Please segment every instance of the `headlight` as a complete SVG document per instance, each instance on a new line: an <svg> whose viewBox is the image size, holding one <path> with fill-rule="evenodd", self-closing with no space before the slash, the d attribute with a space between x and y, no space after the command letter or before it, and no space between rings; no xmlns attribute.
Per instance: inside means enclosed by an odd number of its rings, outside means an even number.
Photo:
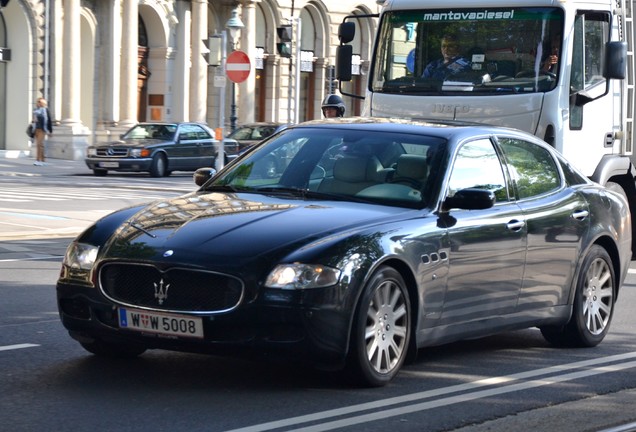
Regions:
<svg viewBox="0 0 636 432"><path fill-rule="evenodd" d="M135 157L140 157L142 149L136 148L132 149L130 149L130 156Z"/></svg>
<svg viewBox="0 0 636 432"><path fill-rule="evenodd" d="M96 149L92 147L88 147L87 150L87 156L95 156L97 153Z"/></svg>
<svg viewBox="0 0 636 432"><path fill-rule="evenodd" d="M79 270L90 271L95 263L99 247L88 244L73 242L67 249L64 259L63 264L72 270Z"/></svg>
<svg viewBox="0 0 636 432"><path fill-rule="evenodd" d="M266 280L265 285L270 288L291 289L306 289L327 287L335 285L339 280L341 271L337 269L320 265L294 263L292 264L282 264L277 266L271 271Z"/></svg>

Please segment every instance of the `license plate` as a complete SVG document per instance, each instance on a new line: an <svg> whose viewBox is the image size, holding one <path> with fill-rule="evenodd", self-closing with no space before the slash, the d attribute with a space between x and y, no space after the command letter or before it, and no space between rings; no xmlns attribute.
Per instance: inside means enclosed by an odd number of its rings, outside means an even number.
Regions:
<svg viewBox="0 0 636 432"><path fill-rule="evenodd" d="M123 308L119 308L119 327L144 332L167 335L203 338L203 332L202 319L199 317L188 317L180 315L152 312Z"/></svg>
<svg viewBox="0 0 636 432"><path fill-rule="evenodd" d="M100 162L99 165L100 167L107 168L117 168L119 167L119 163L117 162Z"/></svg>

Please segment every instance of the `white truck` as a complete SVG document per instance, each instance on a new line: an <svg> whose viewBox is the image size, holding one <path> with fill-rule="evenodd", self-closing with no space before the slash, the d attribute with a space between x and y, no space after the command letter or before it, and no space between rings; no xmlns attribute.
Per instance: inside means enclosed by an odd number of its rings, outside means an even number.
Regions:
<svg viewBox="0 0 636 432"><path fill-rule="evenodd" d="M337 52L336 72L342 94L365 98L363 115L420 119L461 120L507 126L528 131L550 143L591 179L626 194L632 214L636 215L635 163L633 158L634 128L634 32L632 0L484 0L477 2L473 0L387 0L379 15L347 16L339 28L340 43ZM369 17L379 17L378 27L365 96L348 93L345 82L351 79L352 45L348 45L354 38L356 21ZM454 65L444 70L441 47L448 39L458 44L457 58L448 62Z"/></svg>

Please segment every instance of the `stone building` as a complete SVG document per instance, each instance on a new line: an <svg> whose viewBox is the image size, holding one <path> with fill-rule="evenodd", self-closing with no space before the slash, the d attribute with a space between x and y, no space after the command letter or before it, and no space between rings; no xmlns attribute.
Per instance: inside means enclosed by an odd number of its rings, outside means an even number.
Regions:
<svg viewBox="0 0 636 432"><path fill-rule="evenodd" d="M298 122L321 117L320 104L326 95L335 91L332 76L338 39L338 26L346 15L376 13L380 9L374 0L10 0L0 11L0 150L25 153L31 149L25 131L37 98L46 97L54 123L54 134L48 139L47 150L49 158L83 159L86 145L115 138L137 121L201 121L226 134L231 124L241 124L255 121ZM360 62L354 69L354 80L346 85L348 91L363 92L377 20L362 20L353 45ZM234 49L244 51L250 59L250 73L246 80L237 84L227 79L223 61ZM292 25L293 42L292 59L279 55L277 27ZM348 116L359 114L362 106L359 99L345 98ZM228 25L234 16L244 25L233 41ZM221 58L221 65L209 65L206 57L214 59Z"/></svg>

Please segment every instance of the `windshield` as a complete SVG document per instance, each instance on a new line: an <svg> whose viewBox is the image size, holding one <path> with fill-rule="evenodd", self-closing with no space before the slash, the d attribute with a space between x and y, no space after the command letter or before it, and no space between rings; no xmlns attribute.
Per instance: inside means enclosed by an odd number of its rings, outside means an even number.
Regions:
<svg viewBox="0 0 636 432"><path fill-rule="evenodd" d="M123 137L123 139L155 139L172 140L177 129L177 125L171 124L140 124L129 130Z"/></svg>
<svg viewBox="0 0 636 432"><path fill-rule="evenodd" d="M296 128L284 131L273 139L263 143L207 185L202 189L284 195L302 199L342 200L375 203L413 208L423 208L428 204L437 178L439 163L432 163L441 153L446 141L438 137L412 134L375 132L370 137L368 131L357 130L354 126L346 128Z"/></svg>
<svg viewBox="0 0 636 432"><path fill-rule="evenodd" d="M558 8L507 8L446 9L407 11L391 11L383 15L378 42L376 61L370 83L374 92L421 94L425 93L460 92L464 96L486 92L501 94L528 92L544 92L553 89L557 84L563 29L563 11Z"/></svg>

